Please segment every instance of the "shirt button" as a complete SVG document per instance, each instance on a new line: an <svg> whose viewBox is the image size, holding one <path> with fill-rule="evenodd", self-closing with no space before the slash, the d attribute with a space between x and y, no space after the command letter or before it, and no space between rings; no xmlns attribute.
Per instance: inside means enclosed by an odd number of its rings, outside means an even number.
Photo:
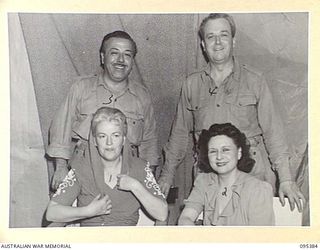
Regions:
<svg viewBox="0 0 320 250"><path fill-rule="evenodd" d="M117 99L114 99L114 102L117 102Z"/></svg>
<svg viewBox="0 0 320 250"><path fill-rule="evenodd" d="M218 107L220 107L220 104L215 105Z"/></svg>

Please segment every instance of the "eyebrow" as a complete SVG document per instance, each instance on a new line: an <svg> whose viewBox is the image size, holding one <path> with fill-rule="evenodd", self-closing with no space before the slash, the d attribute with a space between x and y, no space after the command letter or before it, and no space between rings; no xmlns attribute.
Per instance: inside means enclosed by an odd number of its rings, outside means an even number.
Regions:
<svg viewBox="0 0 320 250"><path fill-rule="evenodd" d="M133 53L133 50L128 49L123 52L129 52ZM110 50L115 50L120 51L120 49L116 48L112 48L114 47L110 48Z"/></svg>
<svg viewBox="0 0 320 250"><path fill-rule="evenodd" d="M228 30L222 30L218 32L221 33L227 33L231 34L232 33ZM205 35L207 36L211 34L214 34L214 32L210 32Z"/></svg>

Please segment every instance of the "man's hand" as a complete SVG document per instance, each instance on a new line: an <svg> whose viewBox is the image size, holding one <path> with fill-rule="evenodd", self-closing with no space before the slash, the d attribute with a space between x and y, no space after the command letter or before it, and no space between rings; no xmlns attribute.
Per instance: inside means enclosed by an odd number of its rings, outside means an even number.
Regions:
<svg viewBox="0 0 320 250"><path fill-rule="evenodd" d="M167 197L170 190L171 184L168 183L161 179L159 179L158 183L162 192L165 196L166 197Z"/></svg>
<svg viewBox="0 0 320 250"><path fill-rule="evenodd" d="M118 189L129 191L132 191L137 188L140 183L135 179L127 175L123 174L120 174L116 177L118 178L117 185Z"/></svg>
<svg viewBox="0 0 320 250"><path fill-rule="evenodd" d="M302 212L303 206L306 202L305 198L301 192L300 191L295 182L291 181L285 181L281 183L280 184L279 191L279 195L280 201L283 207L285 205L285 201L284 196L288 197L289 202L291 211L293 211L295 207L295 202L296 204L299 212Z"/></svg>
<svg viewBox="0 0 320 250"><path fill-rule="evenodd" d="M100 194L96 196L86 208L87 208L88 217L98 216L99 215L110 214L112 206L111 201L108 195L105 195L105 196L101 198L101 194Z"/></svg>
<svg viewBox="0 0 320 250"><path fill-rule="evenodd" d="M69 170L67 166L58 166L60 167L56 167L56 170L53 176L51 184L51 188L54 190L57 190L60 184L67 175Z"/></svg>

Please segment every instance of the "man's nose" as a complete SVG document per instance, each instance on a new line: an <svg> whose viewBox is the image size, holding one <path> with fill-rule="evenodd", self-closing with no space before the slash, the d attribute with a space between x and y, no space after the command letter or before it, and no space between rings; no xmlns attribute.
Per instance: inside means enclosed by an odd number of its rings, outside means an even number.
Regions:
<svg viewBox="0 0 320 250"><path fill-rule="evenodd" d="M118 60L120 62L124 62L124 55L121 53L119 53Z"/></svg>
<svg viewBox="0 0 320 250"><path fill-rule="evenodd" d="M221 37L219 36L215 36L215 43L217 44L221 44Z"/></svg>
<svg viewBox="0 0 320 250"><path fill-rule="evenodd" d="M108 136L106 139L106 144L108 145L112 145L112 138Z"/></svg>

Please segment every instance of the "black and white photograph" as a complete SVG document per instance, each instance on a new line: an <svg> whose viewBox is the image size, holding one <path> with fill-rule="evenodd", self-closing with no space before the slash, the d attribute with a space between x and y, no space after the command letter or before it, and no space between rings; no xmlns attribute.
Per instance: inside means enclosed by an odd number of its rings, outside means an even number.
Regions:
<svg viewBox="0 0 320 250"><path fill-rule="evenodd" d="M102 230L133 232L124 238L134 239L138 232L161 233L161 241L179 236L180 241L195 241L196 237L180 238L184 231L193 230L208 241L210 232L216 235L239 230L264 229L275 236L276 229L283 233L296 230L310 230L319 224L315 219L316 207L311 188L311 173L315 166L309 168L310 142L310 53L312 13L308 9L289 11L222 11L207 7L206 11L180 12L131 12L11 11L6 12L8 78L9 90L9 155L7 198L7 207L3 208L8 218L4 226L10 231L34 229L42 233L69 232L73 236L88 229L101 235ZM271 242L272 237L258 233L261 240ZM101 238L96 242L114 242L109 238ZM78 236L80 242L86 242L83 233ZM211 242L221 242L218 237Z"/></svg>
<svg viewBox="0 0 320 250"><path fill-rule="evenodd" d="M10 142L10 227L93 226L171 226L181 225L212 226L309 226L308 153L308 12L286 12L282 13L191 13L185 14L110 14L8 13L10 73ZM283 204L288 208L284 213Z"/></svg>

